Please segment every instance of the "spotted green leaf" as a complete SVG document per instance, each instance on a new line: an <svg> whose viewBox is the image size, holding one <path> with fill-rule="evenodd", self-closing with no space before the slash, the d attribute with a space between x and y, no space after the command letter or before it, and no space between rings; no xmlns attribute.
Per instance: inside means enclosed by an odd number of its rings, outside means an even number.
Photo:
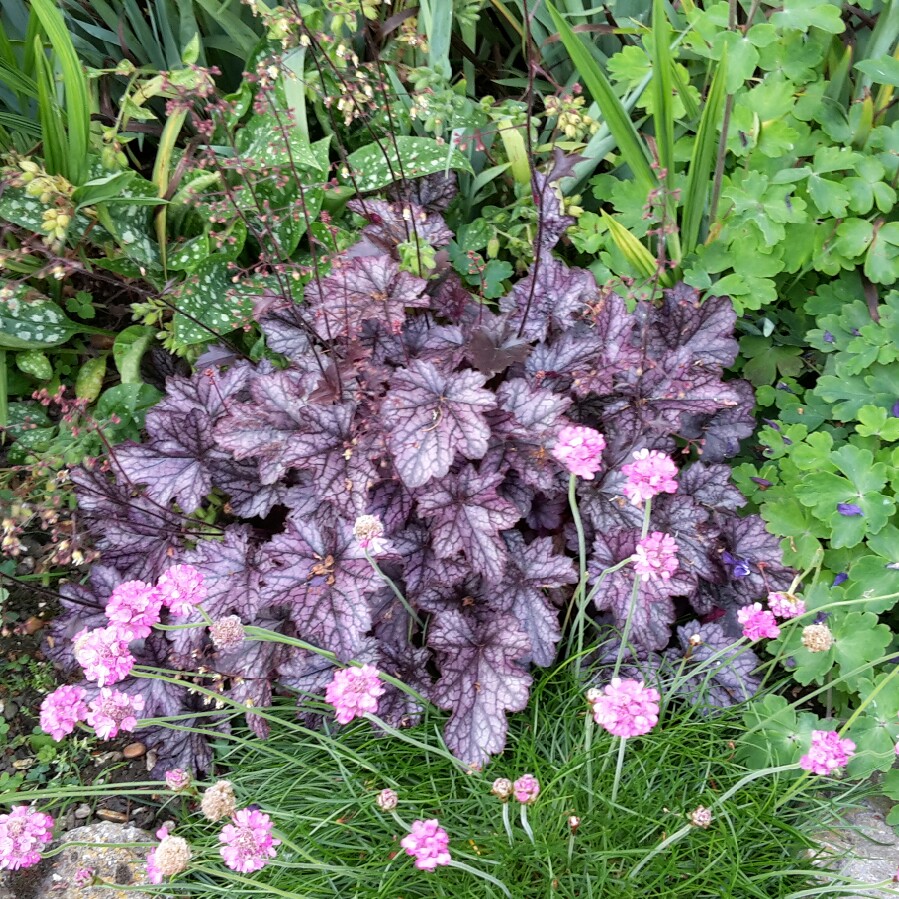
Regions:
<svg viewBox="0 0 899 899"><path fill-rule="evenodd" d="M470 164L457 150L430 138L397 135L393 138L382 140L380 144L369 144L348 155L347 161L360 191L365 192L381 188L403 177L414 178L453 169L473 173Z"/></svg>
<svg viewBox="0 0 899 899"><path fill-rule="evenodd" d="M59 345L83 328L68 318L60 307L48 298L38 294L23 285L14 285L2 280L0 294L0 349L36 350Z"/></svg>

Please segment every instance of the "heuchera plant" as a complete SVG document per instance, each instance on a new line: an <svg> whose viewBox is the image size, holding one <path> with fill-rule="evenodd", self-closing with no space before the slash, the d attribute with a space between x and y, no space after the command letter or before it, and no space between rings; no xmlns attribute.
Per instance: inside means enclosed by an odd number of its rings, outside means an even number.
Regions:
<svg viewBox="0 0 899 899"><path fill-rule="evenodd" d="M307 284L303 306L264 296L256 312L276 361L236 362L169 379L167 397L147 415L147 441L115 448L107 469L75 472L82 516L103 555L86 586L66 587L66 612L52 628L52 654L72 668L71 635L106 623L101 612L112 589L125 579L154 580L172 564L187 563L201 571L208 594L203 609L213 621L232 615L398 677L447 712L446 743L462 760L479 767L504 747L507 713L525 708L534 669L555 661L578 573L567 472L551 454L560 428L580 423L605 435L603 466L592 480L578 479L577 499L587 536L590 579L631 556L641 533L643 511L623 494L623 469L639 450L657 450L681 459L676 491L655 497L648 528L675 537L679 564L675 576L641 583L625 663L673 673L680 692L724 705L754 692L752 652L725 659L713 674L691 679L689 667L739 638L735 610L789 584L790 574L780 565L778 544L757 516L738 517L743 500L722 463L753 430L751 387L721 375L737 354L732 304L681 284L629 310L626 299L550 253L569 222L548 190L554 173L534 179L543 199L536 262L495 308L474 298L443 259L452 234L441 216L451 196L441 175L425 179L399 200L354 200L351 207L368 221L358 242L332 261L330 272ZM254 708L268 706L275 686L320 694L333 675L331 662L301 648L247 639L236 648L214 651L206 627L155 632L130 647L141 665L217 674L220 691ZM598 662L617 654L609 639L624 627L635 578L632 564L608 574L590 611L603 643ZM185 715L204 708L202 699L168 682L129 678L117 688L143 694L146 717ZM141 734L157 746L159 770L207 765L210 753L202 736L153 728ZM362 515L376 516L385 528L377 565L407 599L402 603L353 535L354 523ZM392 725L410 724L421 714L411 697L386 683L378 714ZM436 249L436 267L427 280L408 271L408 245ZM204 523L210 492L226 497L219 527ZM251 713L249 723L261 737L267 733L264 719ZM182 621L203 624L200 609Z"/></svg>

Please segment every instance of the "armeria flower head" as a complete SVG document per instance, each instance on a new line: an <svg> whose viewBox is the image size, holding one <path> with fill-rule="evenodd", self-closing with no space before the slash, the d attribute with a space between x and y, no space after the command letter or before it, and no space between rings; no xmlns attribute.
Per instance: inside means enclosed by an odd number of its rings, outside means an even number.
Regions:
<svg viewBox="0 0 899 899"><path fill-rule="evenodd" d="M87 723L94 728L98 737L109 740L116 737L120 731L133 732L137 722L137 714L144 709L144 699L141 695L131 696L120 691L104 687L88 705Z"/></svg>
<svg viewBox="0 0 899 899"><path fill-rule="evenodd" d="M160 844L148 853L146 867L149 883L160 884L164 878L174 876L186 870L192 856L190 846L184 838L169 835L163 827L157 834L163 833Z"/></svg>
<svg viewBox="0 0 899 899"><path fill-rule="evenodd" d="M77 723L86 719L88 712L87 706L84 700L85 690L79 686L62 685L45 697L40 707L40 727L56 741L62 740L64 736L73 732Z"/></svg>
<svg viewBox="0 0 899 899"><path fill-rule="evenodd" d="M709 809L700 805L695 808L689 815L690 822L693 826L706 829L712 824L713 817Z"/></svg>
<svg viewBox="0 0 899 899"><path fill-rule="evenodd" d="M513 793L516 800L523 804L531 804L536 800L540 792L540 785L538 779L532 774L526 773L514 781L513 786Z"/></svg>
<svg viewBox="0 0 899 899"><path fill-rule="evenodd" d="M498 778L493 783L491 789L491 793L505 803L512 795L514 790L514 786L511 780L507 778Z"/></svg>
<svg viewBox="0 0 899 899"><path fill-rule="evenodd" d="M670 579L679 567L677 555L679 548L674 539L668 534L660 532L652 532L638 542L634 554L634 564L636 573L642 577L653 578Z"/></svg>
<svg viewBox="0 0 899 899"><path fill-rule="evenodd" d="M261 869L277 854L276 848L281 842L272 835L273 826L270 816L256 809L241 809L233 815L232 822L225 826L219 836L221 844L220 853L227 867L241 873L250 873Z"/></svg>
<svg viewBox="0 0 899 899"><path fill-rule="evenodd" d="M236 800L232 783L226 780L220 780L205 790L201 799L201 812L208 821L215 822L234 814L236 809Z"/></svg>
<svg viewBox="0 0 899 899"><path fill-rule="evenodd" d="M804 647L810 652L826 652L832 648L834 641L833 633L826 624L816 624L807 625L803 630L801 636L801 641Z"/></svg>
<svg viewBox="0 0 899 899"><path fill-rule="evenodd" d="M437 866L449 865L451 861L449 850L449 838L447 832L440 827L437 819L414 820L409 834L401 840L401 845L408 855L416 859L415 866L421 870L434 871Z"/></svg>
<svg viewBox="0 0 899 899"><path fill-rule="evenodd" d="M193 566L185 564L170 566L157 581L157 588L162 602L175 617L186 617L197 604L201 603L206 599L207 593L202 572Z"/></svg>
<svg viewBox="0 0 899 899"><path fill-rule="evenodd" d="M844 767L855 752L856 747L853 741L841 738L836 731L820 731L816 730L811 733L811 745L808 753L802 756L799 764L802 769L821 775L827 775L840 768Z"/></svg>
<svg viewBox="0 0 899 899"><path fill-rule="evenodd" d="M216 620L209 628L210 637L215 649L220 652L230 652L240 647L245 638L245 631L240 617L236 615L229 615Z"/></svg>
<svg viewBox="0 0 899 899"><path fill-rule="evenodd" d="M628 479L622 489L632 504L639 507L647 500L661 493L675 493L677 489L676 477L678 470L676 464L668 455L655 450L641 449L633 453L634 461L622 466L622 472Z"/></svg>
<svg viewBox="0 0 899 899"><path fill-rule="evenodd" d="M335 707L337 723L347 724L356 717L369 713L376 714L378 707L378 698L386 691L380 680L378 669L369 664L362 666L336 670L333 678L326 688L326 701Z"/></svg>
<svg viewBox="0 0 899 899"><path fill-rule="evenodd" d="M105 608L105 613L112 625L120 631L123 640L128 641L145 638L150 634L153 626L159 622L162 600L156 588L139 580L124 582L114 589Z"/></svg>
<svg viewBox="0 0 899 899"><path fill-rule="evenodd" d="M385 788L380 791L376 799L376 803L381 810L386 811L391 811L397 808L398 802L398 794L393 789Z"/></svg>
<svg viewBox="0 0 899 899"><path fill-rule="evenodd" d="M114 626L102 628L84 629L73 638L73 653L76 660L84 669L85 677L103 687L119 682L127 676L135 664L135 660L129 651L127 641L123 639L120 631Z"/></svg>
<svg viewBox="0 0 899 899"><path fill-rule="evenodd" d="M15 806L6 814L0 815L0 870L16 870L33 866L39 862L43 848L52 841L53 818L47 814L39 812L28 806Z"/></svg>
<svg viewBox="0 0 899 899"><path fill-rule="evenodd" d="M173 791L177 792L181 792L189 788L192 781L191 774L184 769L176 768L165 772L165 781L168 788Z"/></svg>
<svg viewBox="0 0 899 899"><path fill-rule="evenodd" d="M557 436L557 441L552 451L553 456L573 474L591 481L595 474L602 466L602 454L606 445L603 435L594 429L582 426L566 426L561 428Z"/></svg>
<svg viewBox="0 0 899 899"><path fill-rule="evenodd" d="M773 639L779 636L780 631L773 613L769 610L763 609L760 603L755 603L738 610L737 615L738 622L743 625L743 635L748 639L753 641L765 638Z"/></svg>
<svg viewBox="0 0 899 899"><path fill-rule="evenodd" d="M775 591L777 592L769 592L767 596L767 603L769 608L776 617L783 619L791 619L800 616L806 612L806 606L803 599L791 593Z"/></svg>
<svg viewBox="0 0 899 899"><path fill-rule="evenodd" d="M592 703L594 721L613 735L628 738L648 733L658 723L660 694L656 689L647 687L640 681L615 677L603 690L600 696Z"/></svg>
<svg viewBox="0 0 899 899"><path fill-rule="evenodd" d="M360 547L370 555L376 557L389 551L389 541L383 539L385 531L381 519L376 516L366 514L356 518L354 526L354 536Z"/></svg>

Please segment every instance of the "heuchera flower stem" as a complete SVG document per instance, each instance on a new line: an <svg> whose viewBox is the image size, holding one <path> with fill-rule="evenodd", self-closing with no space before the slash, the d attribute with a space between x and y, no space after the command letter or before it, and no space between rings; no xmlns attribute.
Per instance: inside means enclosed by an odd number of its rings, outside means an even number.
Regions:
<svg viewBox="0 0 899 899"><path fill-rule="evenodd" d="M638 597L641 580L641 576L635 572L634 583L629 604L627 616L621 638L621 642L618 651L612 677L618 676L627 648L634 614ZM641 539L646 539L649 527L652 499L651 497L645 500Z"/></svg>

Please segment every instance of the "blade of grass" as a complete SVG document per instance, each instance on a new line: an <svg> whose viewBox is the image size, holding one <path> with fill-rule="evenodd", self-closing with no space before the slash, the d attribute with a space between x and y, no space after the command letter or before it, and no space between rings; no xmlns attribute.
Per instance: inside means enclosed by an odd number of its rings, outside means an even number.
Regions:
<svg viewBox="0 0 899 899"><path fill-rule="evenodd" d="M53 73L42 47L40 37L35 37L35 73L37 77L38 99L38 111L41 128L45 166L51 174L60 174L68 178L70 174L69 158L65 127L61 112L55 100Z"/></svg>
<svg viewBox="0 0 899 899"><path fill-rule="evenodd" d="M33 7L52 46L62 71L65 99L69 181L80 184L87 178L91 103L86 77L70 37L61 13L51 0L32 0Z"/></svg>
<svg viewBox="0 0 899 899"><path fill-rule="evenodd" d="M693 252L698 244L702 223L710 193L712 172L716 152L719 125L723 112L727 66L727 56L724 52L719 62L707 96L706 101L696 134L688 170L682 210L681 235L683 252L685 256Z"/></svg>
<svg viewBox="0 0 899 899"><path fill-rule="evenodd" d="M658 187L657 179L651 168L648 155L641 139L628 114L599 65L589 53L580 39L551 3L547 2L547 7L571 60L597 104L608 127L620 150L623 162L630 167L635 179L647 192Z"/></svg>
<svg viewBox="0 0 899 899"><path fill-rule="evenodd" d="M6 350L0 348L0 427L6 427L8 423L8 394L7 371L7 363Z"/></svg>
<svg viewBox="0 0 899 899"><path fill-rule="evenodd" d="M179 110L171 115L166 121L160 140L152 174L152 181L157 188L158 196L164 198L168 190L170 165L176 142L187 115L187 110ZM166 206L161 206L157 211L155 219L156 232L162 266L166 271L167 223Z"/></svg>

